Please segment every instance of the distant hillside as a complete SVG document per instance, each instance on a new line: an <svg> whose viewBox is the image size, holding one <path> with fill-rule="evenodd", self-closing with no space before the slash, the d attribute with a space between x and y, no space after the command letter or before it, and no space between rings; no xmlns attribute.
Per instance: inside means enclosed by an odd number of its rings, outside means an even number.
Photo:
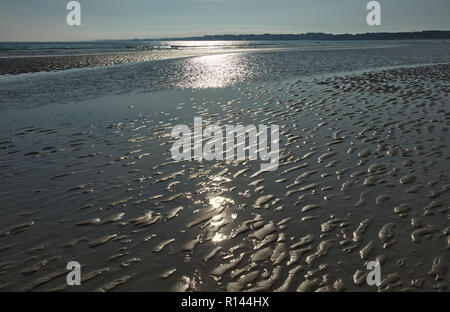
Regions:
<svg viewBox="0 0 450 312"><path fill-rule="evenodd" d="M235 35L231 34L221 35L208 35L200 37L168 38L159 40L204 40L227 41L258 40L262 41L265 40L311 40L315 41L336 40L406 40L429 39L450 39L450 31L423 31L419 32L402 32L392 33L386 32L355 34L338 34L316 33L294 34L265 34L259 35L251 34Z"/></svg>

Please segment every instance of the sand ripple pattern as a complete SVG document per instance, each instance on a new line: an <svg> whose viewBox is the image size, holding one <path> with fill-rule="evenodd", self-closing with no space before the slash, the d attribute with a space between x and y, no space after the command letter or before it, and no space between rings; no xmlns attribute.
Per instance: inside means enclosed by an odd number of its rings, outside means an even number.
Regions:
<svg viewBox="0 0 450 312"><path fill-rule="evenodd" d="M449 125L450 65L438 65L373 71L320 78L293 80L276 83L261 83L239 88L185 91L184 100L174 103L174 107L130 107L126 117L117 114L115 120L77 123L68 117L65 125L49 128L32 125L1 134L0 147L0 290L47 291L111 291L118 290L169 291L391 291L448 291L450 234ZM259 162L175 162L170 158L171 128L178 123L193 123L193 116L201 116L206 124L241 124L278 123L281 130L281 163L278 171L252 177L259 169ZM65 285L66 263L73 260L82 263L82 286L74 289ZM366 263L376 259L382 264L382 285L373 288L365 283Z"/></svg>

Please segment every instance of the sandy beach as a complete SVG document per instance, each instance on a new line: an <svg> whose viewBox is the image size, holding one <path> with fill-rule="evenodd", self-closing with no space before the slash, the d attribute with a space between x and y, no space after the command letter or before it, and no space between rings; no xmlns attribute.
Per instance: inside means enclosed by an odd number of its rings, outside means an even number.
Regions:
<svg viewBox="0 0 450 312"><path fill-rule="evenodd" d="M364 65L336 70L325 68L301 75L299 66L288 75L280 69L268 80L242 67L234 54L188 58L193 79L182 78L145 93L139 84L132 92L108 92L104 90L120 90L120 82L97 81L96 92L83 94L56 88L46 93L35 88L48 89L52 81L61 80L58 72L43 75L41 87L33 83L35 75L4 78L2 92L12 98L17 91L36 95L14 103L3 98L0 139L0 291L296 291L446 291L450 278L448 267L450 242L449 113L450 66L445 57L436 55L433 63L419 57L404 64L400 61L369 63L369 51L349 51L363 56L357 61ZM174 161L170 153L172 128L178 124L192 125L195 116L202 117L204 125L249 124L275 124L280 126L280 165L276 172L259 172L260 161ZM82 264L82 285L75 289L66 285L66 262L74 260ZM370 260L381 263L382 283L377 287L366 285L367 264ZM138 63L122 70L122 74L136 71ZM227 72L220 65L224 63L235 66ZM254 52L260 65L265 56ZM95 75L69 71L68 75ZM275 73L267 64L265 75ZM302 52L305 60L311 52ZM344 52L334 52L346 59ZM326 58L328 52L318 53Z"/></svg>

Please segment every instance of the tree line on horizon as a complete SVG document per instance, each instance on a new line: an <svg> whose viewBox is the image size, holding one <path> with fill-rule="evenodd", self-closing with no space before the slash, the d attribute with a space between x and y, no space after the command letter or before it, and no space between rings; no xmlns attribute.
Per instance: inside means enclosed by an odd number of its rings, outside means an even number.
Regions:
<svg viewBox="0 0 450 312"><path fill-rule="evenodd" d="M431 30L433 31L409 32L382 32L372 33L350 34L336 34L320 33L288 34L235 34L209 35L192 37L172 38L165 38L159 40L215 40L226 41L230 40L234 41L265 40L270 40L274 41L281 40L311 40L315 41L338 40L406 40L429 39L441 39L445 40L450 39L450 31L443 31Z"/></svg>

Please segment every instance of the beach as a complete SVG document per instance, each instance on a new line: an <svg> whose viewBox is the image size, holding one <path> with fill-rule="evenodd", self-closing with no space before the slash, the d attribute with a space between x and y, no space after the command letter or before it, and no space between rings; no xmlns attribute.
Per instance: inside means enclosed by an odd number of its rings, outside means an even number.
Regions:
<svg viewBox="0 0 450 312"><path fill-rule="evenodd" d="M450 47L442 41L411 41L344 44L272 45L265 47L252 45L181 50L145 53L118 49L119 64L111 64L111 50L105 58L96 51L85 66L81 56L57 56L17 56L1 58L0 93L0 290L5 291L346 291L448 291L450 235L449 135ZM181 124L192 126L195 117L201 117L204 125L278 125L280 129L280 164L275 172L260 172L260 161L176 161L171 157L172 127ZM82 267L81 286L71 287L66 284L67 262L78 261ZM367 263L376 260L381 266L381 285L367 285ZM44 65L32 60L37 57Z"/></svg>

